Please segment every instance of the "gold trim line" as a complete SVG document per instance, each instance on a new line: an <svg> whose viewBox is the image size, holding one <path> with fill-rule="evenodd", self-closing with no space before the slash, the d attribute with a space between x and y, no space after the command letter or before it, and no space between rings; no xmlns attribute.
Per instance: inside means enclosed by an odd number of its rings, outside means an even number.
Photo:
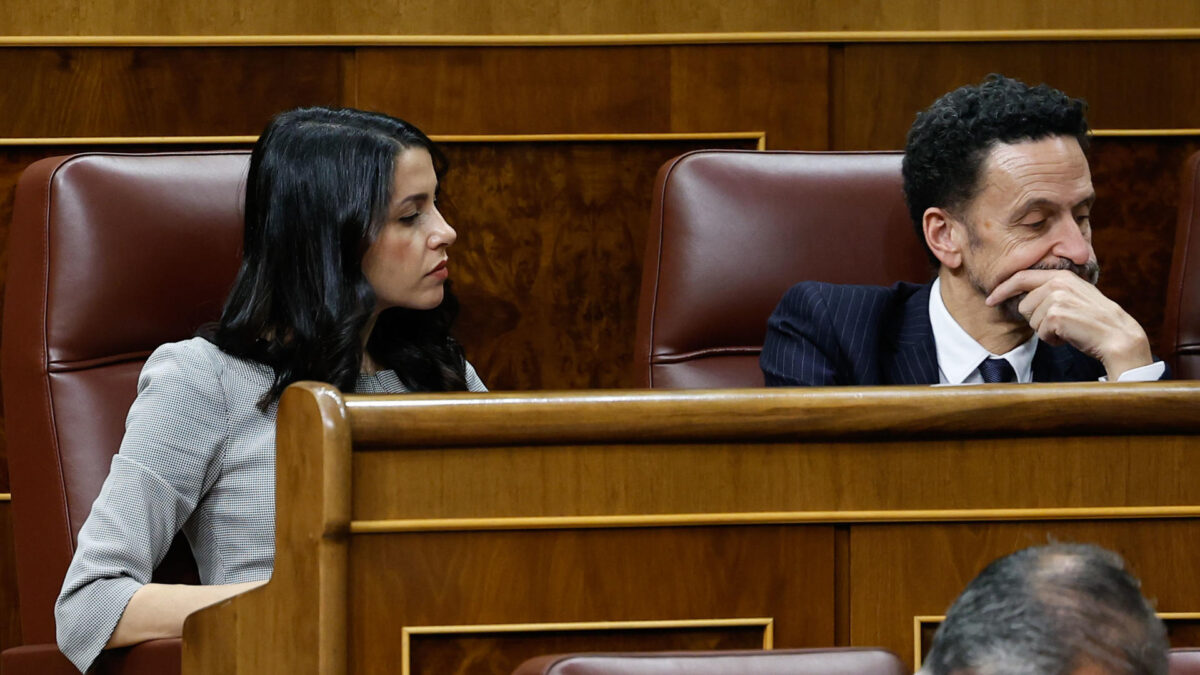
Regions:
<svg viewBox="0 0 1200 675"><path fill-rule="evenodd" d="M804 524L938 522L1127 519L1150 518L1200 518L1200 506L1153 506L1149 507L1091 507L1045 508L830 511L611 515L401 519L351 520L350 534L374 534L435 531L466 531L659 527L705 526L745 524Z"/></svg>
<svg viewBox="0 0 1200 675"><path fill-rule="evenodd" d="M11 493L0 493L0 502L11 502Z"/></svg>
<svg viewBox="0 0 1200 675"><path fill-rule="evenodd" d="M711 44L750 43L871 43L904 42L974 42L1188 40L1200 38L1200 28L1119 28L1112 29L924 30L766 31L551 35L539 34L479 35L384 35L380 34L330 35L56 35L0 36L0 47L180 47L197 46L220 47L266 46L423 46L456 47L492 46L506 47Z"/></svg>
<svg viewBox="0 0 1200 675"><path fill-rule="evenodd" d="M0 146L43 146L66 145L151 145L174 144L231 144L238 143L253 144L257 139L258 135L213 135L211 136L104 136L82 137L12 137L0 138Z"/></svg>
<svg viewBox="0 0 1200 675"><path fill-rule="evenodd" d="M1175 137L1200 136L1200 128L1170 128L1154 129L1149 128L1145 129L1095 129L1091 131L1092 136L1099 137Z"/></svg>
<svg viewBox="0 0 1200 675"><path fill-rule="evenodd" d="M429 626L407 626L402 629L404 633L416 635L437 634L506 633L517 632L608 630L630 630L671 628L768 627L772 625L774 619L767 617L755 617L753 618L657 620L629 621L561 622L495 624L476 624Z"/></svg>
<svg viewBox="0 0 1200 675"><path fill-rule="evenodd" d="M765 149L766 131L740 131L733 132L601 133L545 134L460 134L430 135L431 140L440 143L569 142L609 142L613 141L630 142L728 140L742 140L757 141L759 149ZM126 136L64 137L18 137L0 138L0 146L136 145L191 144L252 144L258 139L258 135L217 135L213 136Z"/></svg>
<svg viewBox="0 0 1200 675"><path fill-rule="evenodd" d="M431 135L431 140L441 143L565 142L604 142L608 141L635 142L705 140L746 140L757 141L757 150L766 150L766 131L761 131L734 132L594 133L556 134L458 134ZM206 136L102 136L80 137L14 137L0 138L0 147L25 146L120 145L219 144L252 144L258 139L257 135L210 135ZM1134 129L1113 128L1092 130L1092 136L1108 138L1117 137L1124 138L1185 137L1200 136L1200 128L1144 128Z"/></svg>

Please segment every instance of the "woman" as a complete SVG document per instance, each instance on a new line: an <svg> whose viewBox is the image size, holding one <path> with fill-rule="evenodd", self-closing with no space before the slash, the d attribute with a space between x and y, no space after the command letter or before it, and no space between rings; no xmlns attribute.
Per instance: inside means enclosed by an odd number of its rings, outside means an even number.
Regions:
<svg viewBox="0 0 1200 675"><path fill-rule="evenodd" d="M437 209L438 178L445 161L429 139L409 124L382 114L309 107L276 116L254 147L247 181L243 261L213 339L198 338L159 347L144 365L119 454L83 528L56 607L59 647L83 672L103 649L181 634L183 619L192 611L265 582L271 574L274 552L274 425L279 397L286 386L299 380L325 380L348 392L486 390L448 332L458 307L448 287L447 249L457 237ZM186 533L200 572L201 587L148 583L179 529Z"/></svg>

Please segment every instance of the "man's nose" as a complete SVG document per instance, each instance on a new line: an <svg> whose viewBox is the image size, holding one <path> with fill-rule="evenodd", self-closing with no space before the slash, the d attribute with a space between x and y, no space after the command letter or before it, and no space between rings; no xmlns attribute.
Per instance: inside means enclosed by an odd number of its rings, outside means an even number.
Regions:
<svg viewBox="0 0 1200 675"><path fill-rule="evenodd" d="M1080 226L1072 215L1068 215L1057 224L1056 241L1051 253L1060 258L1068 259L1077 264L1082 265L1087 263L1094 256L1090 237Z"/></svg>

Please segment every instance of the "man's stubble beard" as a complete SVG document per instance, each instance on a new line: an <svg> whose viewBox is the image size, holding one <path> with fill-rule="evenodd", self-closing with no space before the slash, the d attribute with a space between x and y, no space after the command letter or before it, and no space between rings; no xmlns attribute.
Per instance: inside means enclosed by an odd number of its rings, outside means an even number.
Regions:
<svg viewBox="0 0 1200 675"><path fill-rule="evenodd" d="M1100 273L1100 268L1098 263L1094 258L1081 266L1068 259L1060 259L1059 263L1038 263L1026 269L1033 270L1067 270L1091 284L1097 285ZM1021 293L1003 301L997 306L1008 319L1014 322L1028 324L1028 319L1020 313L1019 306L1028 293ZM972 286L985 298L991 293L977 276L972 269L968 268L967 273L968 279Z"/></svg>

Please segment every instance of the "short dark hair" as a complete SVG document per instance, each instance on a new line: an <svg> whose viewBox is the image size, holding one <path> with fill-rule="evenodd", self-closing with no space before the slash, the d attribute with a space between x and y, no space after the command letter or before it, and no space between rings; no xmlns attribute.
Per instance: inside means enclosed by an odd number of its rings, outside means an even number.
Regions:
<svg viewBox="0 0 1200 675"><path fill-rule="evenodd" d="M908 133L902 167L905 197L917 233L933 262L937 262L924 239L922 218L928 208L939 207L954 211L969 202L977 193L982 162L995 144L1037 140L1052 136L1075 137L1083 148L1087 148L1086 102L1043 84L1033 87L999 74L990 74L981 84L963 86L940 97L927 109L919 113Z"/></svg>
<svg viewBox="0 0 1200 675"><path fill-rule="evenodd" d="M257 141L251 155L245 196L243 260L212 341L229 354L262 362L275 370L274 384L258 403L265 410L292 382L307 379L329 382L345 391L353 391L363 358L362 335L377 300L362 270L362 258L384 224L391 197L396 156L414 147L428 151L439 179L446 168L445 159L428 137L413 125L382 113L341 108L309 107L277 114ZM442 305L425 311L395 307L381 312L366 346L375 360L394 371L410 390L466 390L463 353L449 333L458 306L448 284Z"/></svg>
<svg viewBox="0 0 1200 675"><path fill-rule="evenodd" d="M1164 626L1140 591L1140 584L1127 570L1119 555L1093 545L1056 544L1025 549L994 561L968 585L949 610L922 668L931 675L972 672L981 675L1016 673L1024 675L1058 675L1086 665L1099 666L1104 672L1123 675L1166 675L1168 645Z"/></svg>

